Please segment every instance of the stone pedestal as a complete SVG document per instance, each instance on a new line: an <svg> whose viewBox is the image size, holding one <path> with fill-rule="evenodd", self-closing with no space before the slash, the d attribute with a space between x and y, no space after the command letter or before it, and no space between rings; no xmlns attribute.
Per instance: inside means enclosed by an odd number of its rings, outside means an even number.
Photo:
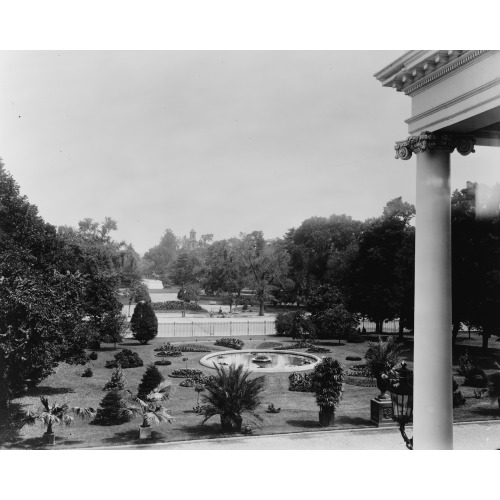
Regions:
<svg viewBox="0 0 500 500"><path fill-rule="evenodd" d="M390 399L380 400L376 398L372 398L370 406L371 410L371 421L379 427L394 425L392 418L392 404Z"/></svg>

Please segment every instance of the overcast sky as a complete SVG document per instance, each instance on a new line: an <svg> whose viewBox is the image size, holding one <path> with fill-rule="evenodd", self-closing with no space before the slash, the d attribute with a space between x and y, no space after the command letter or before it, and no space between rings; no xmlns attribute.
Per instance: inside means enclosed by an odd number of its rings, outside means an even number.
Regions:
<svg viewBox="0 0 500 500"><path fill-rule="evenodd" d="M141 254L158 243L165 230L170 227L177 236L187 235L192 228L200 234L213 233L216 240L262 229L266 238L280 237L309 217L344 213L361 220L380 215L386 202L400 195L408 202L415 202L415 157L405 162L394 159L394 142L408 136L406 120L410 115L410 97L382 86L372 75L405 51L228 51L224 52L170 51L98 51L26 52L0 52L0 156L30 202L38 206L41 217L54 225L75 225L86 216L101 222L108 215L119 222L115 238L132 243ZM500 182L497 149L477 147L474 156L452 155L452 189L464 187L467 179L489 184Z"/></svg>

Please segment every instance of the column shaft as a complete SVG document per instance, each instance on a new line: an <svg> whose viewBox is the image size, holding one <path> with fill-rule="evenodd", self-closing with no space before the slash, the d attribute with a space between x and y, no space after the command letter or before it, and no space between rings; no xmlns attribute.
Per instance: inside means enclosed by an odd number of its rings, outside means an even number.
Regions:
<svg viewBox="0 0 500 500"><path fill-rule="evenodd" d="M413 421L414 449L453 449L452 370L451 319L451 232L450 199L450 152L442 150L428 151L417 154L417 177L415 281L414 392L414 416Z"/></svg>

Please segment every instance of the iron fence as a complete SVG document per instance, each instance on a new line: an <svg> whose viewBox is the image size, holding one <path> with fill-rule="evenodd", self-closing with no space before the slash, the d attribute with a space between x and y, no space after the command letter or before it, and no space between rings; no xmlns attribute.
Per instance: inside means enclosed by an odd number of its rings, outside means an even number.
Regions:
<svg viewBox="0 0 500 500"><path fill-rule="evenodd" d="M253 321L241 322L225 321L227 322L184 322L162 323L158 323L158 337L192 337L215 336L228 336L261 335L275 335L275 321L261 321L257 322Z"/></svg>

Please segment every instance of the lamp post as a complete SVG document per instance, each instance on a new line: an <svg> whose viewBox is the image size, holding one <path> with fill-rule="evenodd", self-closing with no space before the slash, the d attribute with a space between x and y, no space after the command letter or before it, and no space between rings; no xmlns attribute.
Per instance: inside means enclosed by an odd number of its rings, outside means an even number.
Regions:
<svg viewBox="0 0 500 500"><path fill-rule="evenodd" d="M406 367L406 362L402 362L400 368L395 370L397 377L391 381L390 387L392 407L392 418L399 424L399 428L402 436L408 449L413 450L413 438L409 439L406 434L405 429L406 424L412 421L413 407L413 372Z"/></svg>

